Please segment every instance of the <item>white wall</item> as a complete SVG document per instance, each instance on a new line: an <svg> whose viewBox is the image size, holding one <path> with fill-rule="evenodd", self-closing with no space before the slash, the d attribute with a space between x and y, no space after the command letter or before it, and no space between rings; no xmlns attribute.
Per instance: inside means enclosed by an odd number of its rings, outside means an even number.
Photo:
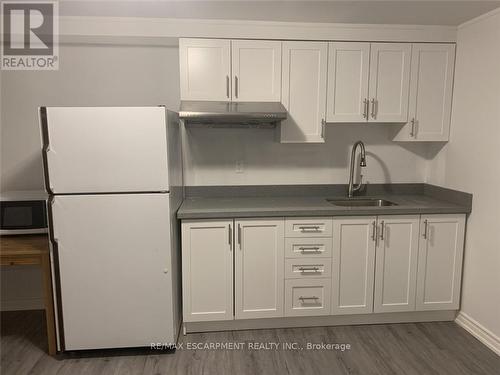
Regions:
<svg viewBox="0 0 500 375"><path fill-rule="evenodd" d="M352 145L359 139L365 142L367 154L367 167L362 170L365 180L373 183L396 182L424 182L426 170L427 147L422 144L397 144L389 140L390 125L335 125L331 124L326 126L326 144L281 144L275 141L275 134L274 130L238 129L211 129L187 128L187 135L185 139L185 185L241 185L278 184L312 184L347 183L350 153ZM243 173L236 173L236 164L243 161Z"/></svg>
<svg viewBox="0 0 500 375"><path fill-rule="evenodd" d="M500 341L500 205L499 201L500 167L500 12L498 11L475 22L463 25L458 31L457 56L450 142L438 156L433 164L434 170L430 175L430 181L447 187L473 193L473 209L468 221L462 290L462 312L485 328Z"/></svg>

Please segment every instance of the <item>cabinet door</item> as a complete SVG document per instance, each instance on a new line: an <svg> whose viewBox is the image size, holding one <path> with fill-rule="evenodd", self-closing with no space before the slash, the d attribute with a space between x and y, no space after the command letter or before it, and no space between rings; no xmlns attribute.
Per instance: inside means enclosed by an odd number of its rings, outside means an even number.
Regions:
<svg viewBox="0 0 500 375"><path fill-rule="evenodd" d="M235 313L236 319L251 319L256 318L283 317L284 281L284 218L267 220L255 219L243 219L235 222L237 231L237 242L235 250Z"/></svg>
<svg viewBox="0 0 500 375"><path fill-rule="evenodd" d="M282 90L282 102L288 112L288 118L281 122L281 143L291 143L324 142L324 128L326 112L327 59L327 43L317 42L295 42L283 42L283 67Z"/></svg>
<svg viewBox="0 0 500 375"><path fill-rule="evenodd" d="M418 254L419 215L406 216L392 215L390 216L378 216L379 233L379 242L376 252L374 312L391 312L414 311L415 307L416 279Z"/></svg>
<svg viewBox="0 0 500 375"><path fill-rule="evenodd" d="M368 84L370 49L370 43L348 42L335 42L329 43L328 72L327 116L327 122L366 122L368 114Z"/></svg>
<svg viewBox="0 0 500 375"><path fill-rule="evenodd" d="M230 79L231 75L230 46L230 41L221 39L188 39L180 38L179 43L180 69L180 92L181 100L198 100L227 101L231 101L231 88Z"/></svg>
<svg viewBox="0 0 500 375"><path fill-rule="evenodd" d="M370 71L369 92L370 104L369 122L396 122L403 123L407 122L408 114L408 102L410 75L411 44L407 43L371 43Z"/></svg>
<svg viewBox="0 0 500 375"><path fill-rule="evenodd" d="M279 102L281 99L281 41L236 40L232 40L232 55L233 93L233 101L270 101Z"/></svg>
<svg viewBox="0 0 500 375"><path fill-rule="evenodd" d="M357 217L333 220L333 258L332 313L336 315L372 313L373 309L373 295L376 236L376 217Z"/></svg>
<svg viewBox="0 0 500 375"><path fill-rule="evenodd" d="M400 129L393 140L400 141L448 141L449 135L455 55L455 46L451 44L413 44L411 71L408 123Z"/></svg>
<svg viewBox="0 0 500 375"><path fill-rule="evenodd" d="M433 215L421 216L421 222L418 266L416 307L417 311L426 310L457 310L459 306L464 239L465 215L444 215Z"/></svg>
<svg viewBox="0 0 500 375"><path fill-rule="evenodd" d="M233 248L232 243L233 239L232 220L195 220L182 222L182 268L183 290L183 316L185 322L224 320L233 320Z"/></svg>

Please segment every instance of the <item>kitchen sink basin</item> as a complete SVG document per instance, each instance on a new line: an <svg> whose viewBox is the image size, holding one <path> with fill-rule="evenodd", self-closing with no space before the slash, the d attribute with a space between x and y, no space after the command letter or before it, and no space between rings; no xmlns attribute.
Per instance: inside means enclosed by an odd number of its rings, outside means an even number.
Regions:
<svg viewBox="0 0 500 375"><path fill-rule="evenodd" d="M395 203L387 200L381 199L365 199L353 198L351 199L327 199L328 202L332 204L337 206L352 207L378 207L391 206L398 205Z"/></svg>

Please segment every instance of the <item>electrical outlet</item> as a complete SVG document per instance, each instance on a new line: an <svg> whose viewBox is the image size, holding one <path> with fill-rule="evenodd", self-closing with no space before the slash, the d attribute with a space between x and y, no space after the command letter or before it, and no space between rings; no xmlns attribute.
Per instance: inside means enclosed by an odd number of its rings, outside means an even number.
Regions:
<svg viewBox="0 0 500 375"><path fill-rule="evenodd" d="M237 160L236 163L236 167L235 169L236 173L244 173L244 161L242 160Z"/></svg>

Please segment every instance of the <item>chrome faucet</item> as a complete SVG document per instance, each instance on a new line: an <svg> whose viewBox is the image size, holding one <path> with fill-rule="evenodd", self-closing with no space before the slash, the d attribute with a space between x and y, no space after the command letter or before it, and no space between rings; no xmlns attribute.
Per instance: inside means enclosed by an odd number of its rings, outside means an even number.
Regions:
<svg viewBox="0 0 500 375"><path fill-rule="evenodd" d="M353 197L353 193L359 191L363 187L362 178L362 173L360 176L360 181L358 185L354 185L354 174L356 154L357 147L360 146L361 150L360 157L360 167L366 167L366 162L365 147L362 141L357 141L352 147L350 163L350 171L348 191L348 197L351 198Z"/></svg>

